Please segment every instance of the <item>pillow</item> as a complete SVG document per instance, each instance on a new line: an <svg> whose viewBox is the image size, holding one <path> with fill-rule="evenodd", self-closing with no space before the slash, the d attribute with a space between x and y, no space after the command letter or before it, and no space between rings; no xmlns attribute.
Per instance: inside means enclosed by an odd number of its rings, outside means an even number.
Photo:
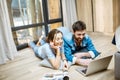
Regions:
<svg viewBox="0 0 120 80"><path fill-rule="evenodd" d="M41 61L40 64L42 66L50 68L54 68L53 67L49 61L48 59L45 59ZM64 64L62 60L61 59L61 64L59 68L59 70L62 70L63 68L63 64ZM68 61L68 68L71 68L69 67L73 64L72 63Z"/></svg>
<svg viewBox="0 0 120 80"><path fill-rule="evenodd" d="M41 61L40 64L40 65L44 67L53 68L53 67L49 61L48 59L45 59ZM63 66L62 64L64 63L61 61L61 64L59 68L61 70Z"/></svg>
<svg viewBox="0 0 120 80"><path fill-rule="evenodd" d="M48 59L45 59L41 61L40 64L42 66L50 68L53 68L51 64Z"/></svg>

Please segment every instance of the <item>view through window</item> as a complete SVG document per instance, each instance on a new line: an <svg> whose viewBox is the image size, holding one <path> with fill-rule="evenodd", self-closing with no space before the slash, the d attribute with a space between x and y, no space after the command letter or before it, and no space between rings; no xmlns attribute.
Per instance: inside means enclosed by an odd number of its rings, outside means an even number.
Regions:
<svg viewBox="0 0 120 80"><path fill-rule="evenodd" d="M11 27L12 27L13 35L16 46L25 45L23 44L30 42L28 41L33 41L38 40L41 35L42 35L46 36L49 31L50 30L54 28L56 28L60 26L62 26L63 19L62 18L61 0L6 0L8 1L7 3L9 12Z"/></svg>

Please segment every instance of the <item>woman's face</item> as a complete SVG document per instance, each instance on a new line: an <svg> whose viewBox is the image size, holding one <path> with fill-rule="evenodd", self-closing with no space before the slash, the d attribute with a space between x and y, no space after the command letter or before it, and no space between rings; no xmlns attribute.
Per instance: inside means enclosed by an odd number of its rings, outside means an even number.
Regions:
<svg viewBox="0 0 120 80"><path fill-rule="evenodd" d="M53 42L55 46L62 46L63 40L63 38L61 37L63 37L61 33L56 33L58 34L55 34Z"/></svg>

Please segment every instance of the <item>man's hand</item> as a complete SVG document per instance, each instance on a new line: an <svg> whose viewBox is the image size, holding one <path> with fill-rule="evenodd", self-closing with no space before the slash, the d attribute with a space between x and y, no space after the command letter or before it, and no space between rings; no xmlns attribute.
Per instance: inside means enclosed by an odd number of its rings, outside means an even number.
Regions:
<svg viewBox="0 0 120 80"><path fill-rule="evenodd" d="M85 52L78 52L80 53L75 53L74 56L78 58L87 57L91 57L91 55L89 53Z"/></svg>
<svg viewBox="0 0 120 80"><path fill-rule="evenodd" d="M87 66L88 66L88 64L93 60L91 59L83 59L77 58L76 63L80 65Z"/></svg>

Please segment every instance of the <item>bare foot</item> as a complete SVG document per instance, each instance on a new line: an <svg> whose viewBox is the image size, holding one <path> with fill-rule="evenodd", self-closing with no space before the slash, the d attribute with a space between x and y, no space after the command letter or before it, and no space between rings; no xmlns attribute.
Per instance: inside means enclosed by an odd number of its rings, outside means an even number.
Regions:
<svg viewBox="0 0 120 80"><path fill-rule="evenodd" d="M28 48L31 48L29 44L31 41L32 40L28 39L27 38Z"/></svg>

